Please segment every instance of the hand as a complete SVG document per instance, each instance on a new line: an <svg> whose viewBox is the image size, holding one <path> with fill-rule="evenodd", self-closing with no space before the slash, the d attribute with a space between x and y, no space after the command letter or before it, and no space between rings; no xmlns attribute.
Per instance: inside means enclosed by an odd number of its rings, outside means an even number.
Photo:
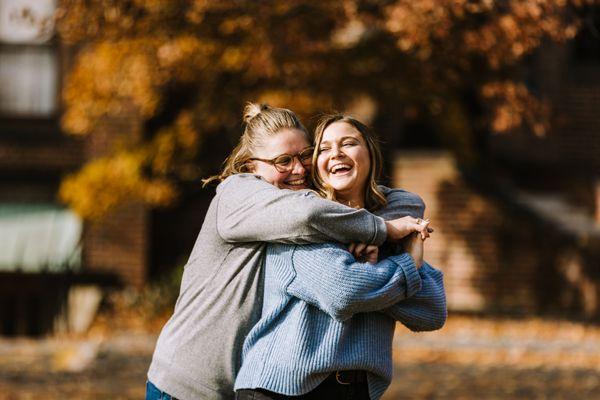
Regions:
<svg viewBox="0 0 600 400"><path fill-rule="evenodd" d="M433 232L433 228L429 228L429 219L424 220L411 217L412 216L406 216L394 220L386 221L387 232L388 234L388 239L392 241L398 241L413 232L419 232L423 240L430 236L429 234Z"/></svg>
<svg viewBox="0 0 600 400"><path fill-rule="evenodd" d="M407 237L403 243L405 251L413 258L416 268L418 269L422 266L423 262L424 250L424 240L420 237L419 233L412 233Z"/></svg>
<svg viewBox="0 0 600 400"><path fill-rule="evenodd" d="M352 253L357 261L373 264L377 263L378 259L378 246L372 245L368 245L364 243L352 243L349 247L349 252Z"/></svg>

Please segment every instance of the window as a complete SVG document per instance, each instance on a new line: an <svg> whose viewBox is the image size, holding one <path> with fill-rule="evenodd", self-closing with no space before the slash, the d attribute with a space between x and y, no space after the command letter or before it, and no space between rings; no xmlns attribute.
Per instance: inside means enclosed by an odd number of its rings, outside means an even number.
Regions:
<svg viewBox="0 0 600 400"><path fill-rule="evenodd" d="M0 203L0 272L12 271L33 272L47 271L52 272L62 272L68 270L75 270L81 267L81 253L80 242L82 231L82 220L70 210L52 204Z"/></svg>
<svg viewBox="0 0 600 400"><path fill-rule="evenodd" d="M0 89L0 115L12 117L51 117L56 114L58 106L58 88L59 66L56 46L53 39L54 35L53 14L56 7L55 0L1 0L0 5Z"/></svg>

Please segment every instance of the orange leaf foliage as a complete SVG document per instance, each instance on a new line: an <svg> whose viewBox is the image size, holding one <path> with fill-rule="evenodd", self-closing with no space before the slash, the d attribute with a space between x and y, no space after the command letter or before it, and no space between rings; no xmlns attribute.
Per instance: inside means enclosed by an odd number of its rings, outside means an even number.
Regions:
<svg viewBox="0 0 600 400"><path fill-rule="evenodd" d="M251 0L108 0L104 1L62 0L57 27L63 40L79 47L63 91L65 110L62 124L68 132L81 135L94 134L103 119L127 116L132 107L142 123L151 121L149 132L119 132L127 140L64 181L61 197L85 216L97 217L124 201L142 201L152 206L169 203L175 198L179 182L198 179L198 168L211 169L199 157L202 139L217 136L234 143L240 131L240 111L247 100L260 100L294 109L305 117L317 112L349 109L366 99L370 113L385 119L387 114L430 119L440 132L468 150L473 132L480 126L481 118L468 115L465 93L474 93L487 111L485 123L489 131L506 132L525 125L540 135L548 128L547 107L516 80L515 69L522 58L536 49L545 40L565 41L575 36L580 22L579 12L595 0L394 0L380 3L355 0L292 0L284 2L263 2Z"/></svg>

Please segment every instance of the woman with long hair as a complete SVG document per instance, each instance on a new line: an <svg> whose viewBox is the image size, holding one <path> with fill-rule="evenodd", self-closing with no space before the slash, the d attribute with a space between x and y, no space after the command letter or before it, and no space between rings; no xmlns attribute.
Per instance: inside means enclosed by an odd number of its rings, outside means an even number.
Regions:
<svg viewBox="0 0 600 400"><path fill-rule="evenodd" d="M392 374L392 342L396 320L416 331L441 329L446 319L446 306L442 273L423 262L423 238L414 234L409 237L401 250L394 249L378 262L377 246L366 249L368 263L357 261L344 245L334 243L302 245L290 244L268 244L265 262L265 287L262 317L245 340L242 366L235 383L237 399L329 399L378 400L390 383ZM377 143L371 131L357 120L340 114L323 117L316 131L313 170L316 191L324 197L358 209L385 212L386 197L383 189L376 184L377 174L381 167L381 157ZM422 207L417 216L422 217Z"/></svg>
<svg viewBox="0 0 600 400"><path fill-rule="evenodd" d="M261 316L263 293L262 269L267 243L320 243L327 242L381 244L387 239L397 241L415 230L427 235L427 226L410 215L387 222L364 209L358 210L321 198L307 189L312 153L312 146L308 133L295 114L290 110L249 103L244 111L244 132L239 143L227 159L221 173L212 179L220 181L189 259L184 268L179 296L172 316L163 328L157 342L148 374L146 399L174 397L184 399L226 399L234 397L233 384L240 365L241 350L245 337ZM413 197L404 191L389 192L388 201L390 207L410 206Z"/></svg>

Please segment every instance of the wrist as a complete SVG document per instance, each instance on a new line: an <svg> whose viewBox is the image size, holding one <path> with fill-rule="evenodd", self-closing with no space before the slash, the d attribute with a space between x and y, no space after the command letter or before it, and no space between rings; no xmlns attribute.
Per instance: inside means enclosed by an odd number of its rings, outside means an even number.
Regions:
<svg viewBox="0 0 600 400"><path fill-rule="evenodd" d="M419 269L423 264L423 259L419 257L417 257L409 252L406 253L411 257L416 268Z"/></svg>
<svg viewBox="0 0 600 400"><path fill-rule="evenodd" d="M396 229L393 224L388 221L385 221L385 225L387 233L387 240L390 241L396 241L397 233L396 234Z"/></svg>

